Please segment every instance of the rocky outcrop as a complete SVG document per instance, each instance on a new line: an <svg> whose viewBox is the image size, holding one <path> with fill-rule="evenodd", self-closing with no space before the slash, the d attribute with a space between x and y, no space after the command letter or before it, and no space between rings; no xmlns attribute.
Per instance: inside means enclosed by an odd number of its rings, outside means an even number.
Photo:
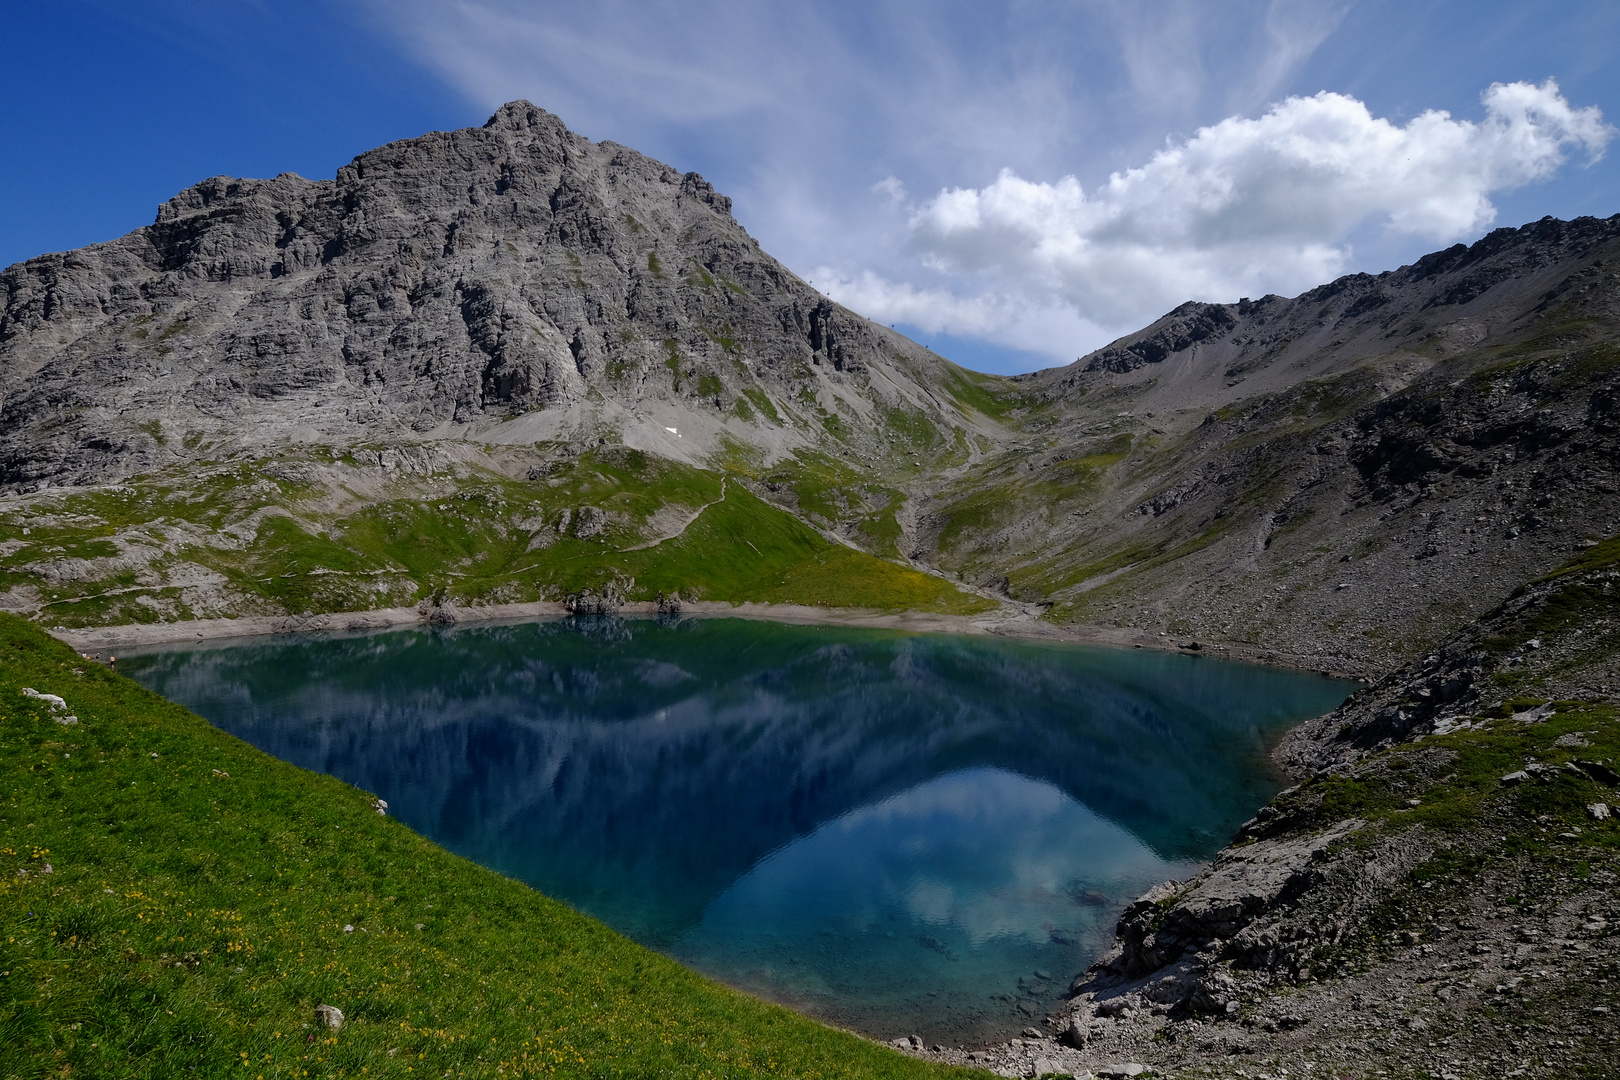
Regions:
<svg viewBox="0 0 1620 1080"><path fill-rule="evenodd" d="M1180 306L1142 331L1116 342L1081 359L1082 371L1126 373L1148 364L1161 363L1172 355L1185 351L1202 342L1226 338L1238 325L1236 314L1249 315L1255 306L1245 301L1240 305L1230 305L1189 302ZM1281 298L1270 295L1262 299L1259 306L1268 306Z"/></svg>
<svg viewBox="0 0 1620 1080"><path fill-rule="evenodd" d="M1335 944L1402 874L1432 855L1439 841L1418 828L1368 845L1341 844L1367 824L1358 818L1315 826L1309 802L1296 801L1297 785L1247 823L1211 865L1188 881L1163 883L1130 905L1119 920L1116 947L1073 987L1104 1002L1133 995L1146 1002L1219 1010L1225 1005L1208 982L1220 964L1295 977L1308 968L1306 954L1323 943ZM1533 725L1557 714L1549 699L1605 698L1620 681L1620 540L1594 546L1546 579L1528 584L1506 602L1435 650L1354 695L1337 710L1290 730L1273 756L1302 780L1379 775L1364 764L1376 752L1478 727L1490 716ZM1620 778L1603 762L1574 761L1574 769L1612 787ZM1539 695L1517 706L1503 701L1504 685ZM1457 755L1440 749L1432 760L1436 769L1448 768ZM1590 745L1582 738L1566 738L1559 746L1578 748Z"/></svg>
<svg viewBox="0 0 1620 1080"><path fill-rule="evenodd" d="M1367 825L1365 821L1350 818L1328 827L1258 839L1247 830L1206 869L1185 882L1166 882L1138 899L1120 916L1115 947L1070 988L1081 1002L1073 1024L1082 1029L1090 1016L1112 1016L1154 1008L1223 1015L1236 1011L1237 973L1254 972L1271 981L1309 974L1311 956L1361 930L1361 921L1405 874L1434 853L1435 840L1421 833L1381 839L1369 849L1343 843Z"/></svg>
<svg viewBox="0 0 1620 1080"><path fill-rule="evenodd" d="M1514 591L1504 602L1436 647L1432 653L1403 665L1353 696L1337 710L1292 729L1274 753L1278 762L1298 777L1331 773L1352 767L1370 752L1434 734L1464 729L1481 713L1501 713L1506 686L1518 686L1543 698L1613 699L1620 683L1620 540L1588 546L1565 566Z"/></svg>

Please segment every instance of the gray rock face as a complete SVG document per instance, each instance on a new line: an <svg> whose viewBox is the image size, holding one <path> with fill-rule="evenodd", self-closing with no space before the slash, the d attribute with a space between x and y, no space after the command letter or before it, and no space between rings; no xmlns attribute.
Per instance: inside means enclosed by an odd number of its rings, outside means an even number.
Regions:
<svg viewBox="0 0 1620 1080"><path fill-rule="evenodd" d="M926 350L833 304L766 255L730 215L730 201L695 173L683 174L620 145L590 143L532 104L515 101L481 127L400 141L363 154L329 180L212 178L163 204L153 224L114 241L16 264L0 274L0 491L105 481L228 446L263 446L298 441L336 444L474 433L514 416L541 412L549 423L519 430L529 440L607 428L679 429L690 457L714 449L727 426L749 444L804 443L796 428L842 413L849 440L871 442L877 406L944 408L926 389L945 366ZM645 414L655 404L666 409L656 425Z"/></svg>
<svg viewBox="0 0 1620 1080"><path fill-rule="evenodd" d="M1206 948L1214 940L1235 938L1259 917L1319 883L1330 846L1364 824L1352 819L1314 836L1256 842L1223 850L1212 865L1186 885L1164 884L1135 901L1120 918L1117 952L1105 963L1109 971L1133 979L1152 973L1153 978L1136 990L1149 1000L1163 1004L1177 1004L1191 993L1200 973L1198 965L1184 959Z"/></svg>

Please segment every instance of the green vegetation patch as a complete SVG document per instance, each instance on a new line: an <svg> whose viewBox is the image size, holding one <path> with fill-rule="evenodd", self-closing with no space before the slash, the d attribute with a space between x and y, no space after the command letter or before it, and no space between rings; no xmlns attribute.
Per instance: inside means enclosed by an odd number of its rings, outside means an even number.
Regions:
<svg viewBox="0 0 1620 1080"><path fill-rule="evenodd" d="M943 552L950 552L977 538L976 534L1004 525L1015 519L1018 507L1005 488L988 487L970 494L953 503L942 513L945 523L939 534L938 544Z"/></svg>
<svg viewBox="0 0 1620 1080"><path fill-rule="evenodd" d="M665 366L670 371L672 380L672 388L679 393L681 370L683 362L679 341L675 338L671 337L665 339L663 343L666 351Z"/></svg>
<svg viewBox="0 0 1620 1080"><path fill-rule="evenodd" d="M934 417L914 406L902 405L883 409L886 434L889 439L902 442L907 452L919 452L933 450L944 442Z"/></svg>
<svg viewBox="0 0 1620 1080"><path fill-rule="evenodd" d="M1286 814L1300 814L1299 820L1324 825L1354 817L1385 825L1424 825L1452 835L1463 834L1487 822L1509 834L1504 842L1511 850L1541 849L1554 842L1597 845L1620 853L1620 830L1611 822L1592 822L1586 808L1595 803L1620 803L1620 791L1605 781L1620 758L1620 720L1613 706L1584 702L1555 702L1552 717L1533 723L1511 715L1540 702L1521 698L1472 721L1475 727L1393 747L1366 759L1353 774L1313 780L1275 804ZM1575 840L1556 840L1557 833L1569 833Z"/></svg>
<svg viewBox="0 0 1620 1080"><path fill-rule="evenodd" d="M743 394L758 410L762 414L779 426L783 424L782 418L776 409L770 397L761 390L754 387L750 387L743 390Z"/></svg>
<svg viewBox="0 0 1620 1080"><path fill-rule="evenodd" d="M1217 542L1230 526L1230 519L1219 519L1202 532L1178 543L1173 536L1150 542L1142 542L1123 546L1079 567L1065 562L1059 554L1047 559L1043 565L1052 567L1051 571L1041 571L1038 577L1032 576L1032 583L1051 593L1075 587L1094 577L1121 571L1137 574L1173 563ZM1060 599L1048 613L1054 621L1076 620L1084 616L1107 598L1126 575L1122 575L1096 590Z"/></svg>
<svg viewBox="0 0 1620 1080"><path fill-rule="evenodd" d="M1612 568L1620 564L1620 535L1609 538L1586 549L1579 554L1539 580L1546 581L1582 572Z"/></svg>
<svg viewBox="0 0 1620 1080"><path fill-rule="evenodd" d="M725 500L710 506L678 536L651 548L549 559L536 573L553 593L570 594L632 580L631 598L644 599L676 593L686 598L898 610L935 611L968 614L994 607L989 601L962 592L949 582L829 541L790 515L756 497L739 484L727 484Z"/></svg>
<svg viewBox="0 0 1620 1080"><path fill-rule="evenodd" d="M865 540L870 551L885 555L899 555L898 544L902 531L893 509L887 509L881 512L862 519L857 527L860 534Z"/></svg>
<svg viewBox="0 0 1620 1080"><path fill-rule="evenodd" d="M77 1075L101 1077L610 1077L915 1077L969 1074L928 1065L716 985L523 885L444 851L375 809L373 797L342 782L281 763L63 646L22 620L0 614L0 764L5 774L0 831L0 1070L7 1078ZM79 722L65 727L49 703L22 695L23 686L63 697ZM315 1008L325 1003L343 1010L340 1030L317 1025Z"/></svg>
<svg viewBox="0 0 1620 1080"><path fill-rule="evenodd" d="M864 478L852 468L828 455L816 451L800 450L795 458L778 464L765 479L767 483L791 488L802 512L830 523L838 520L856 498L856 490Z"/></svg>
<svg viewBox="0 0 1620 1080"><path fill-rule="evenodd" d="M1480 888L1491 890L1496 904L1521 907L1524 914L1559 906L1595 868L1620 869L1620 826L1613 817L1597 818L1589 808L1600 803L1612 808L1620 797L1611 767L1620 755L1620 715L1612 705L1579 701L1556 702L1550 719L1512 718L1534 704L1520 699L1474 719L1474 728L1428 737L1367 756L1349 774L1314 779L1281 795L1263 815L1267 835L1313 831L1354 817L1368 824L1339 842L1369 854L1397 834L1416 830L1433 853L1390 885L1381 901L1347 935L1315 943L1307 962L1317 973L1363 970L1434 933L1445 933L1454 916L1476 903ZM1602 1000L1612 993L1602 979L1595 984L1572 979L1570 986ZM1540 990L1528 990L1522 1004L1532 1007ZM1570 1075L1608 1075L1600 1070L1574 1069Z"/></svg>
<svg viewBox="0 0 1620 1080"><path fill-rule="evenodd" d="M12 542L0 560L0 586L31 589L50 624L77 627L241 614L313 614L414 605L427 600L474 604L560 600L578 592L611 589L626 600L649 601L676 591L688 598L962 612L982 610L987 604L942 580L836 544L790 513L750 495L734 476L759 474L762 464L739 443L728 443L723 463L734 478L614 444L544 462L526 480L479 468L429 477L389 474L378 491L376 470L352 478L369 493L359 505L342 486L357 461L226 467L187 486L178 478L149 478L117 489L80 493L50 504L50 511L0 518L0 542ZM865 502L856 474L830 457L815 455L789 466L797 490L831 521ZM879 554L893 554L899 525L879 513L863 534ZM121 559L114 536L146 553L137 565ZM196 527L177 541L165 540L181 522ZM211 577L215 583L196 589L181 583Z"/></svg>
<svg viewBox="0 0 1620 1080"><path fill-rule="evenodd" d="M1012 380L1005 377L981 373L962 368L947 361L943 366L945 372L944 389L960 407L967 411L975 411L993 420L1000 421L1006 419L1009 413L1021 408L1028 408L1031 402Z"/></svg>
<svg viewBox="0 0 1620 1080"><path fill-rule="evenodd" d="M1492 682L1509 692L1526 690L1562 671L1573 671L1589 665L1600 665L1620 648L1620 592L1614 567L1620 562L1620 536L1603 541L1583 551L1547 575L1518 589L1514 598L1533 591L1532 601L1505 625L1497 625L1483 644L1499 656L1519 650L1528 639L1544 639L1557 645L1548 658L1531 664L1506 663L1492 675Z"/></svg>

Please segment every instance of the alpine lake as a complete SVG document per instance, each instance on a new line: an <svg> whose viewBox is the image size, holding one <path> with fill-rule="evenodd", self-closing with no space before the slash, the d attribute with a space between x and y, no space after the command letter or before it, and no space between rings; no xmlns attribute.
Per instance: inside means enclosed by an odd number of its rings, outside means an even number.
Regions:
<svg viewBox="0 0 1620 1080"><path fill-rule="evenodd" d="M120 671L280 759L343 779L388 801L388 812L446 848L543 891L720 981L878 1039L909 1035L956 1046L1005 1039L1055 1009L1071 980L1109 947L1119 910L1154 883L1190 874L1284 785L1266 752L1286 728L1339 705L1354 683L1191 655L978 636L928 635L731 619L597 617L344 634L295 635L149 648L120 656Z"/></svg>

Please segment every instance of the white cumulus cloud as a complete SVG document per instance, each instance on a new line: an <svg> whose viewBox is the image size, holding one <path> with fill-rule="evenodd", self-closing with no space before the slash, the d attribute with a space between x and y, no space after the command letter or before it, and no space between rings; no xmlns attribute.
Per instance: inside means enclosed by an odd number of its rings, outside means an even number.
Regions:
<svg viewBox="0 0 1620 1080"><path fill-rule="evenodd" d="M1111 331L1084 318L1072 306L1058 299L1003 291L988 291L965 297L943 288L921 288L909 282L891 280L869 270L848 274L824 265L813 272L812 280L836 301L877 321L914 327L925 332L991 341L1015 349L1061 359L1072 358L1076 342L1103 342L1115 336Z"/></svg>
<svg viewBox="0 0 1620 1080"><path fill-rule="evenodd" d="M1492 85L1482 96L1486 116L1479 123L1430 110L1402 125L1374 115L1356 98L1329 92L1287 99L1256 118L1230 117L1156 153L1145 165L1116 173L1090 193L1072 176L1051 183L1026 180L1006 169L987 187L948 189L910 210L910 241L927 266L956 283L950 291L919 290L856 274L838 280L839 291L874 317L969 333L1013 344L1021 322L1042 311L1051 330L1053 308L1067 308L1070 328L1134 328L1186 299L1229 300L1273 291L1292 294L1341 274L1352 258L1351 237L1366 227L1443 244L1475 234L1495 220L1490 194L1550 177L1577 148L1595 161L1615 134L1596 107L1573 108L1551 81Z"/></svg>

